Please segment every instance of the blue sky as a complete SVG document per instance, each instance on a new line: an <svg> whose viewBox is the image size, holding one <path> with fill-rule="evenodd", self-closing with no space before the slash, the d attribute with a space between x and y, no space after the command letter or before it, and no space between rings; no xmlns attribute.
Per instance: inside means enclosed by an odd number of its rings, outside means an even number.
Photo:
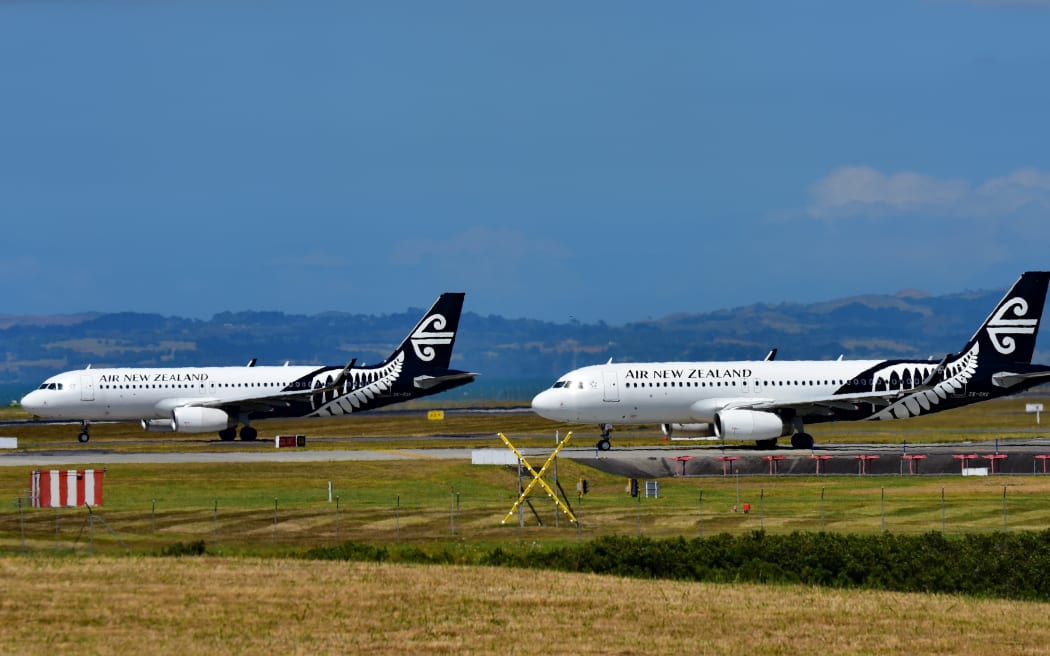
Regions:
<svg viewBox="0 0 1050 656"><path fill-rule="evenodd" d="M15 2L0 3L0 314L136 311L205 317L224 310L391 312L428 305L441 290L467 291L467 309L483 314L614 323L763 302L812 301L914 288L933 293L1006 287L1024 270L1050 267L1050 2L538 2Z"/></svg>

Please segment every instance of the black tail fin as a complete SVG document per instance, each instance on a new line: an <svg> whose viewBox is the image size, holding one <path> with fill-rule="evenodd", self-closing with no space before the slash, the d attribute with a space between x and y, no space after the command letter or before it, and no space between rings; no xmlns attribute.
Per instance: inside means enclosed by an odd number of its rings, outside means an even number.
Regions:
<svg viewBox="0 0 1050 656"><path fill-rule="evenodd" d="M963 353L968 352L975 344L979 346L981 363L1031 363L1035 347L1039 325L1043 312L1050 272L1025 272L1010 289L985 321L969 341Z"/></svg>
<svg viewBox="0 0 1050 656"><path fill-rule="evenodd" d="M413 373L421 371L448 371L451 359L465 294L447 292L440 295L438 299L394 352L388 360L397 357L398 352L403 352L406 370Z"/></svg>

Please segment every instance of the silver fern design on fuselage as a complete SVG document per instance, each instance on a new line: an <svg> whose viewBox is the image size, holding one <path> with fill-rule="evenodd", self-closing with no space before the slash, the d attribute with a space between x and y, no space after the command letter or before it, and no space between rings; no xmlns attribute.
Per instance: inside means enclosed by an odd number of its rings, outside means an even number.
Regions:
<svg viewBox="0 0 1050 656"><path fill-rule="evenodd" d="M352 413L360 409L366 408L373 399L389 392L402 372L405 358L403 350L391 361L378 369L355 372L353 377L344 382L339 395L318 405L312 400L316 410L309 416L339 416ZM329 376L329 385L332 377Z"/></svg>
<svg viewBox="0 0 1050 656"><path fill-rule="evenodd" d="M878 420L901 419L922 415L937 410L934 406L963 390L977 371L980 345L976 342L968 352L945 367L947 377L929 389L920 390L910 394L870 417Z"/></svg>

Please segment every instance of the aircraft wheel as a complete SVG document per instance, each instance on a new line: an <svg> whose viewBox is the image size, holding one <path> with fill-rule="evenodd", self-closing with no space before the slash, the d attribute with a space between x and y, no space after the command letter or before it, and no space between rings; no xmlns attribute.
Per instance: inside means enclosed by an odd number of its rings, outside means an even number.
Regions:
<svg viewBox="0 0 1050 656"><path fill-rule="evenodd" d="M799 432L792 435L791 441L793 449L812 449L815 442L813 436L804 432Z"/></svg>
<svg viewBox="0 0 1050 656"><path fill-rule="evenodd" d="M90 437L88 433L89 432L83 431L78 436L78 441L81 443L86 443L88 442Z"/></svg>
<svg viewBox="0 0 1050 656"><path fill-rule="evenodd" d="M609 440L604 438L599 440L596 444L597 449L601 451L607 451L611 449L611 444Z"/></svg>
<svg viewBox="0 0 1050 656"><path fill-rule="evenodd" d="M252 441L256 440L257 436L257 430L252 427L248 426L244 426L241 430L240 435L242 441Z"/></svg>
<svg viewBox="0 0 1050 656"><path fill-rule="evenodd" d="M233 440L236 436L236 427L230 427L223 430L218 433L219 438L223 441L229 441Z"/></svg>

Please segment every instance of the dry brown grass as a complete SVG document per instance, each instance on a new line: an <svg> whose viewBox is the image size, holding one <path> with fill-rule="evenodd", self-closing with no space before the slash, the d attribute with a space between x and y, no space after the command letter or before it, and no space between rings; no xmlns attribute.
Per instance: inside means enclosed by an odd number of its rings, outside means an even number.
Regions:
<svg viewBox="0 0 1050 656"><path fill-rule="evenodd" d="M67 558L0 558L0 653L25 654L85 653L222 654L228 653L515 654L549 653L608 654L704 653L737 654L891 653L976 654L1046 653L1050 638L1046 604L980 600L946 596L841 591L794 587L735 586L624 579L591 575L479 568L216 558Z"/></svg>

